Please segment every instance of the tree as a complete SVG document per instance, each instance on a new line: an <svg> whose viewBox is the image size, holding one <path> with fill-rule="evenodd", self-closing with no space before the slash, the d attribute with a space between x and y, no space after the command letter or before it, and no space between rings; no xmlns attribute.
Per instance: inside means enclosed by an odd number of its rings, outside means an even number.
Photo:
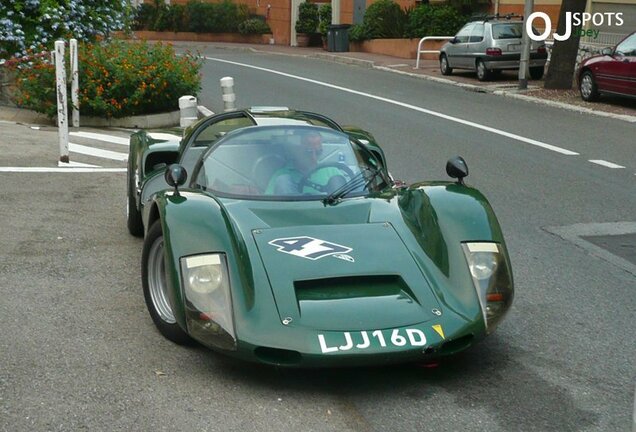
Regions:
<svg viewBox="0 0 636 432"><path fill-rule="evenodd" d="M576 61L579 46L580 36L578 31L581 26L571 27L571 34L569 38L563 41L555 40L551 56L550 64L545 78L544 85L545 89L571 89L573 80L574 69ZM584 13L587 1L585 0L563 0L560 11L557 32L560 36L565 33L566 23L566 12L577 13Z"/></svg>

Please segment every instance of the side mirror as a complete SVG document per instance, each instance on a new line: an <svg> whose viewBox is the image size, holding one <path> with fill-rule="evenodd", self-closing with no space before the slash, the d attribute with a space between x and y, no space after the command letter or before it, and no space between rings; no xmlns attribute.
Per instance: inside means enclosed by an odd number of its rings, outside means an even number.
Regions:
<svg viewBox="0 0 636 432"><path fill-rule="evenodd" d="M186 183L187 177L187 173L186 169L182 166L178 164L172 164L166 168L164 175L165 180L168 185L174 187L176 196L179 196L178 187Z"/></svg>
<svg viewBox="0 0 636 432"><path fill-rule="evenodd" d="M452 44L456 44L458 41L457 37L454 37L448 41Z"/></svg>
<svg viewBox="0 0 636 432"><path fill-rule="evenodd" d="M446 171L448 175L452 178L458 178L458 184L464 184L463 179L464 177L468 176L469 171L465 160L460 156L456 156L450 159L449 159L446 165Z"/></svg>
<svg viewBox="0 0 636 432"><path fill-rule="evenodd" d="M614 49L610 47L606 48L603 48L600 53L605 56L612 56L614 53Z"/></svg>

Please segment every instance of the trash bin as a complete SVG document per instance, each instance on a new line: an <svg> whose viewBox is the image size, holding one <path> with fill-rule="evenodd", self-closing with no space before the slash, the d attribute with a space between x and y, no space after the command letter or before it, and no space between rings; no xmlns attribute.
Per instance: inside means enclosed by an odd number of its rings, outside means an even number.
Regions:
<svg viewBox="0 0 636 432"><path fill-rule="evenodd" d="M333 52L348 52L349 50L348 30L350 26L349 24L340 24L336 25L330 25L328 28L327 37L328 47L328 51Z"/></svg>

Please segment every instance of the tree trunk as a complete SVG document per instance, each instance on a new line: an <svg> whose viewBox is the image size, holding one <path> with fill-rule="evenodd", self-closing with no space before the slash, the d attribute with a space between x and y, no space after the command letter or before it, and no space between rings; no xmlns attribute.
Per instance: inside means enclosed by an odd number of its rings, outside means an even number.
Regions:
<svg viewBox="0 0 636 432"><path fill-rule="evenodd" d="M571 89L573 81L574 71L579 45L580 37L578 31L581 26L572 26L571 35L567 40L563 41L555 40L551 55L550 64L545 78L544 85L545 89ZM565 32L566 22L566 12L579 13L584 13L587 1L585 0L563 0L560 12L557 33L562 36Z"/></svg>

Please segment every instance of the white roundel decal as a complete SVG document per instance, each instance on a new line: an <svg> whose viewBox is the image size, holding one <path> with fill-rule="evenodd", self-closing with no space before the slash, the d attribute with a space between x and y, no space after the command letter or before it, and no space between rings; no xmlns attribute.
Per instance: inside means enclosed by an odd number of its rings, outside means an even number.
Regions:
<svg viewBox="0 0 636 432"><path fill-rule="evenodd" d="M346 254L352 251L352 248L319 239L306 236L294 237L276 239L269 242L269 244L276 247L279 252L285 253L312 260L316 260L328 256L333 255L338 258L353 262L353 258Z"/></svg>

